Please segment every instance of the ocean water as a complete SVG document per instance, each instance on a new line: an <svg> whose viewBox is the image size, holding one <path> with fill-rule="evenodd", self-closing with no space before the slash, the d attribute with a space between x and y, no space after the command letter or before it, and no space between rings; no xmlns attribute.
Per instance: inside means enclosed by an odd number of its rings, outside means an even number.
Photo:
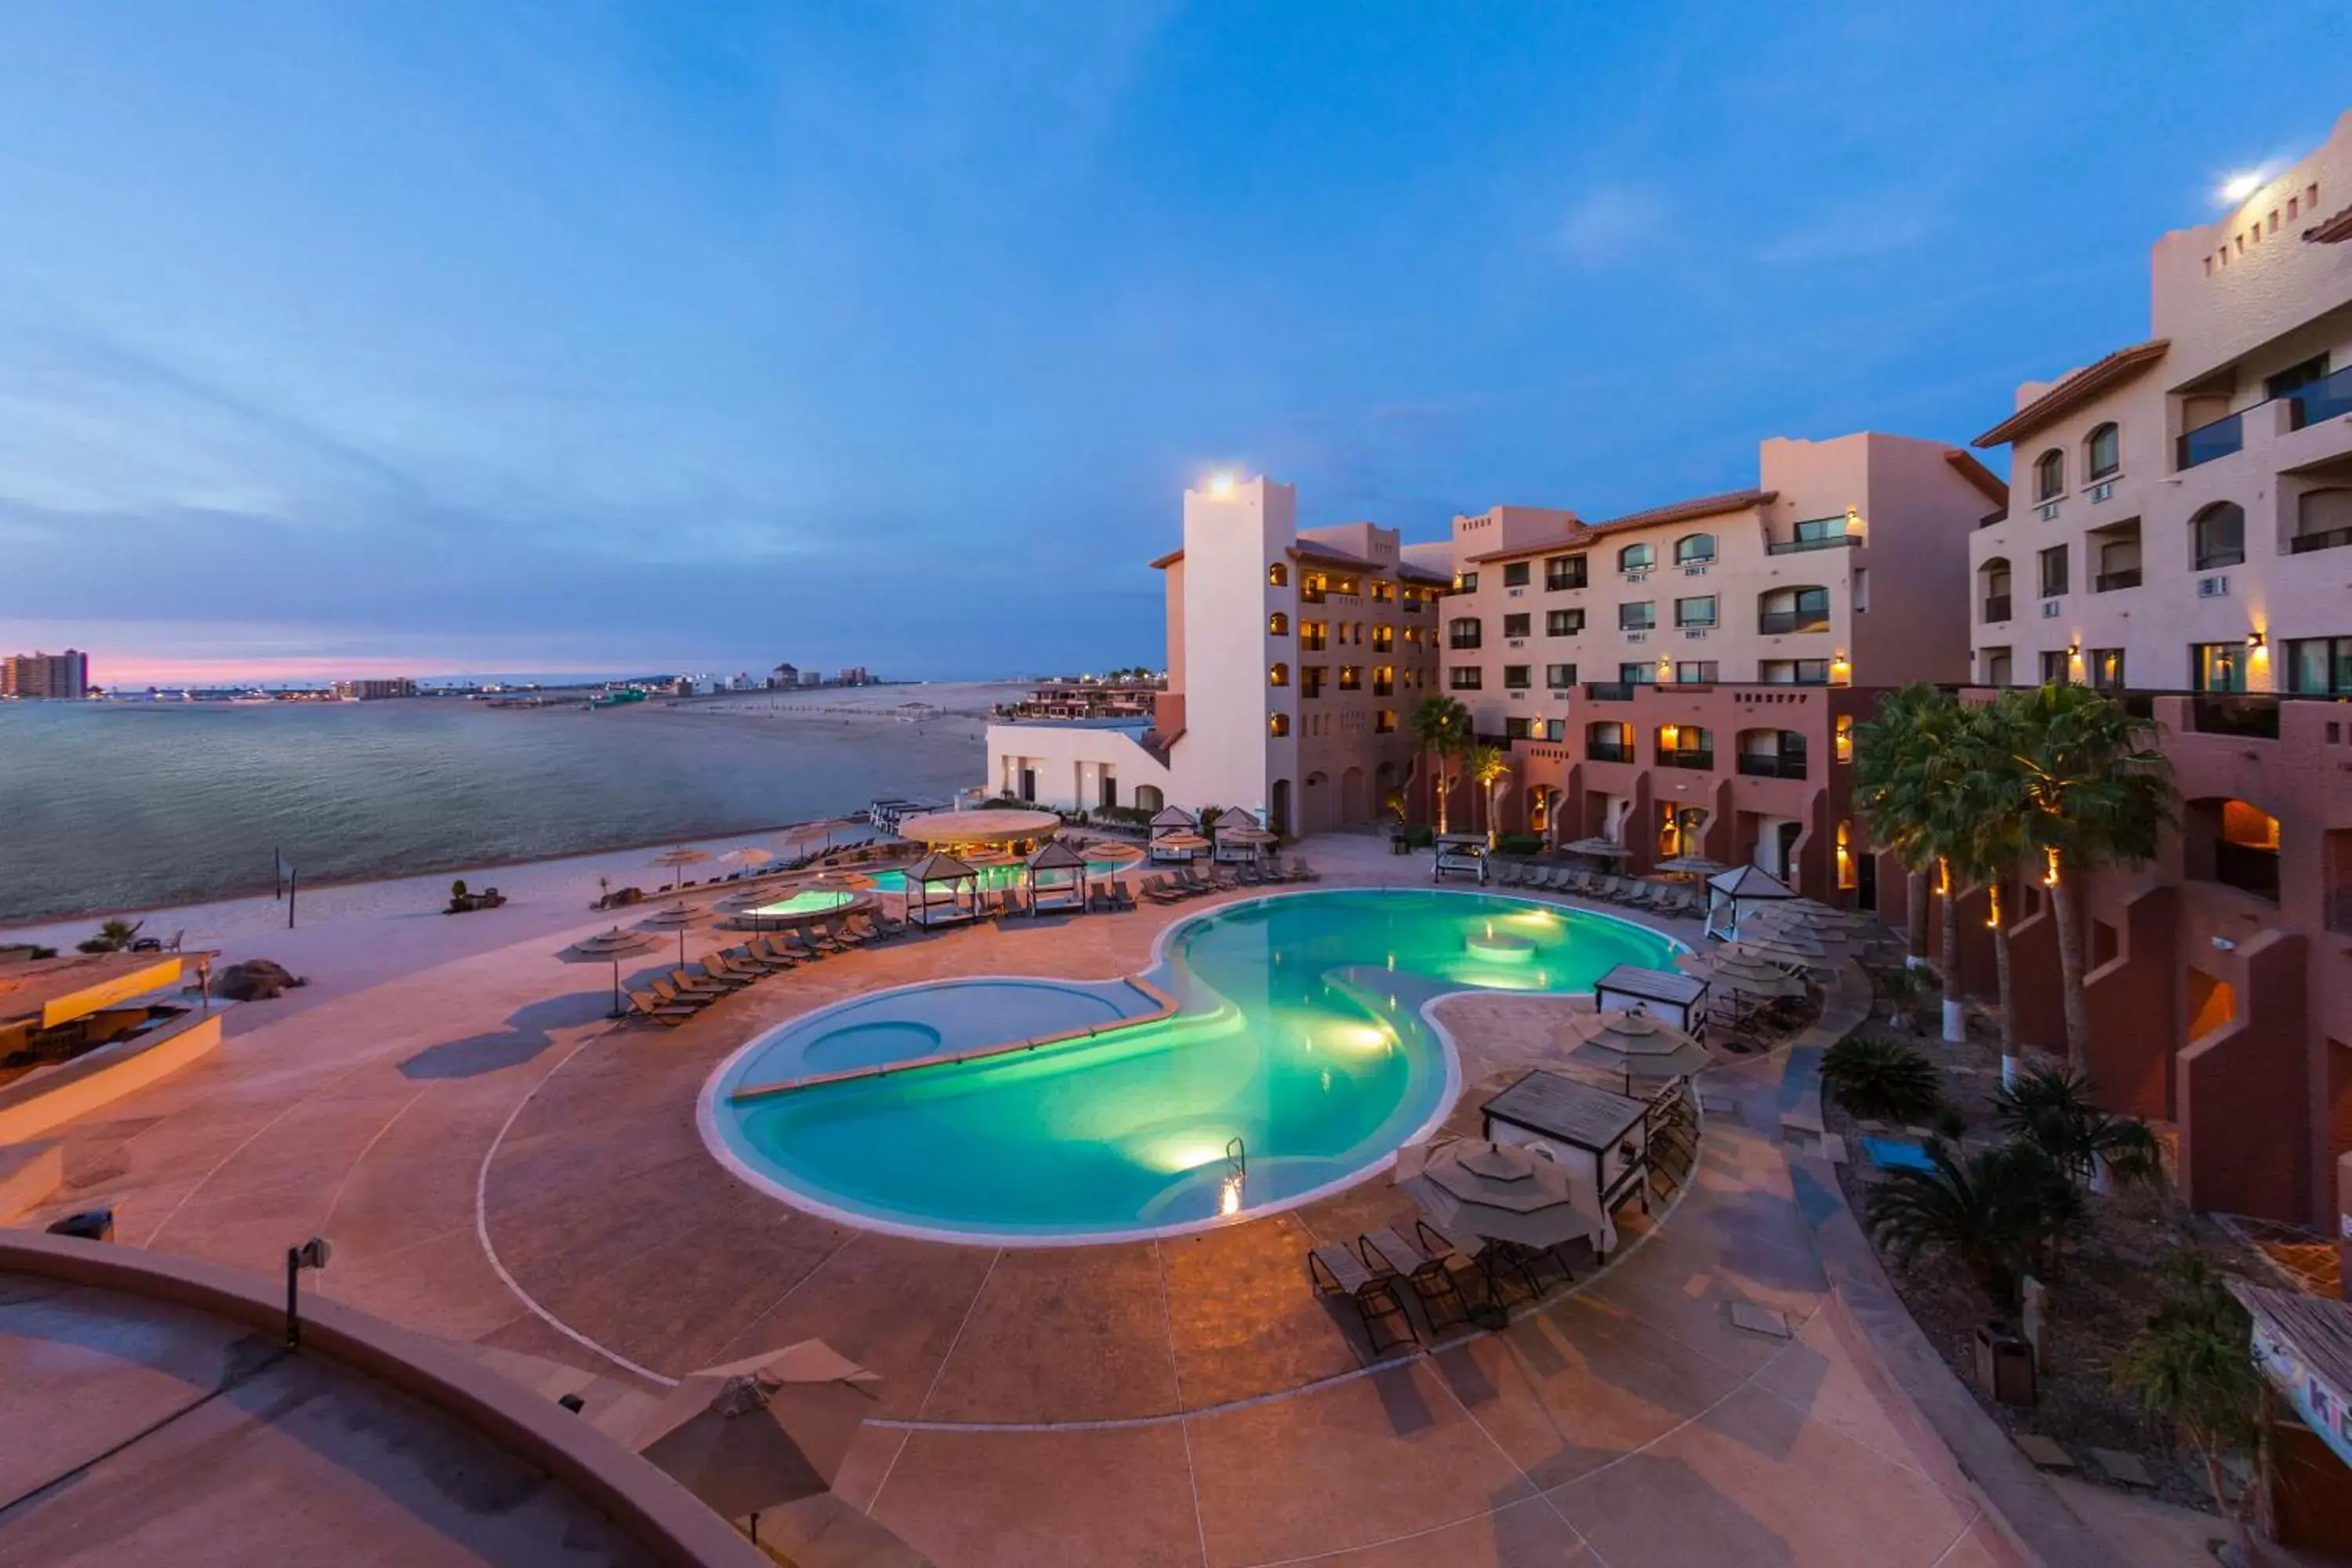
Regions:
<svg viewBox="0 0 2352 1568"><path fill-rule="evenodd" d="M310 881L386 876L743 831L857 811L877 795L942 796L982 776L984 747L969 721L913 724L815 717L778 721L651 706L604 710L500 710L459 700L339 704L0 704L0 922L207 900L269 889L277 849Z"/></svg>

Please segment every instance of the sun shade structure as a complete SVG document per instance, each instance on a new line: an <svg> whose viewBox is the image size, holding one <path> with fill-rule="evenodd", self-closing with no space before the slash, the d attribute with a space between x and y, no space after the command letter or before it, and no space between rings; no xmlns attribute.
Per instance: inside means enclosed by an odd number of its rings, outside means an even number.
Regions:
<svg viewBox="0 0 2352 1568"><path fill-rule="evenodd" d="M686 963L686 932L705 921L706 915L701 911L691 909L682 901L666 907L637 922L637 931L656 932L677 931L678 942L678 964Z"/></svg>
<svg viewBox="0 0 2352 1568"><path fill-rule="evenodd" d="M1658 862L1653 869L1658 874L1699 877L1710 877L1728 869L1724 864L1701 856L1690 855L1679 855Z"/></svg>
<svg viewBox="0 0 2352 1568"><path fill-rule="evenodd" d="M724 1519L748 1519L751 1539L758 1541L758 1514L828 1491L863 1421L880 1408L880 1378L814 1340L689 1374L649 1418L638 1439L643 1457L673 1477Z"/></svg>
<svg viewBox="0 0 2352 1568"><path fill-rule="evenodd" d="M1605 858L1618 858L1625 857L1629 852L1625 846L1604 837L1593 836L1578 839L1561 847L1564 853Z"/></svg>
<svg viewBox="0 0 2352 1568"><path fill-rule="evenodd" d="M1235 812L1221 819L1214 835L1215 846L1213 857L1217 860L1231 862L1254 861L1262 858L1265 849L1279 841L1276 835L1258 826L1247 815Z"/></svg>
<svg viewBox="0 0 2352 1568"><path fill-rule="evenodd" d="M1599 1241L1606 1229L1600 1215L1576 1205L1567 1170L1522 1146L1475 1140L1456 1140L1434 1146L1410 1146L1399 1152L1394 1183L1445 1230L1540 1248L1556 1247L1580 1237Z"/></svg>
<svg viewBox="0 0 2352 1568"><path fill-rule="evenodd" d="M775 858L772 852L754 847L745 847L726 852L719 858L722 862L751 866L758 866L769 863Z"/></svg>
<svg viewBox="0 0 2352 1568"><path fill-rule="evenodd" d="M685 867L707 862L711 858L706 851L680 845L655 857L652 864L672 870L674 889L677 884L679 876Z"/></svg>
<svg viewBox="0 0 2352 1568"><path fill-rule="evenodd" d="M561 951L557 955L563 963L611 963L613 973L613 1017L624 1016L620 989L620 959L646 952L657 945L655 938L641 931L627 931L616 927L585 939Z"/></svg>
<svg viewBox="0 0 2352 1568"><path fill-rule="evenodd" d="M1784 934L1801 935L1824 942L1865 941L1872 922L1869 917L1859 912L1838 909L1809 899L1798 899L1759 906L1746 917L1759 929Z"/></svg>
<svg viewBox="0 0 2352 1568"><path fill-rule="evenodd" d="M1727 950L1721 952L1684 954L1675 959L1676 967L1685 973L1706 979L1712 987L1750 997L1791 997L1805 994L1806 984L1776 963L1765 961L1757 955Z"/></svg>
<svg viewBox="0 0 2352 1568"><path fill-rule="evenodd" d="M961 851L983 847L1008 847L1051 837L1061 826L1061 818L1053 812L1003 808L931 812L901 820L897 831L900 837L933 847Z"/></svg>
<svg viewBox="0 0 2352 1568"><path fill-rule="evenodd" d="M1798 896L1789 885L1759 868L1748 864L1708 877L1709 906L1706 930L1711 934L1727 937L1738 934L1738 921L1748 913L1773 902L1792 900Z"/></svg>
<svg viewBox="0 0 2352 1568"><path fill-rule="evenodd" d="M1033 913L1062 910L1083 913L1087 905L1088 866L1085 856L1062 839L1050 840L1027 858L1026 870L1028 903Z"/></svg>
<svg viewBox="0 0 2352 1568"><path fill-rule="evenodd" d="M1705 979L1677 972L1622 963L1612 967L1595 983L1595 1004L1603 1012L1613 1009L1642 1010L1697 1037L1703 1028L1709 986Z"/></svg>
<svg viewBox="0 0 2352 1568"><path fill-rule="evenodd" d="M906 901L905 917L909 922L928 927L969 921L977 916L979 901L978 873L971 865L948 854L934 851L903 872Z"/></svg>
<svg viewBox="0 0 2352 1568"><path fill-rule="evenodd" d="M1568 1049L1576 1062L1603 1071L1632 1085L1636 1079L1654 1083L1695 1073L1711 1063L1705 1047L1687 1033L1643 1012L1615 1010L1575 1016L1555 1032L1554 1043Z"/></svg>
<svg viewBox="0 0 2352 1568"><path fill-rule="evenodd" d="M1211 841L1199 833L1186 830L1157 834L1151 839L1149 847L1150 857L1156 860L1191 860L1211 847Z"/></svg>

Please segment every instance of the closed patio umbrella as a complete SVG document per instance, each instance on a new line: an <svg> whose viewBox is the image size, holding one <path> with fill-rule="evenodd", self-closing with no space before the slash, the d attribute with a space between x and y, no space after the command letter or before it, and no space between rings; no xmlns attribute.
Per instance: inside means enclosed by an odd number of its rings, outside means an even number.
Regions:
<svg viewBox="0 0 2352 1568"><path fill-rule="evenodd" d="M650 1417L638 1440L642 1456L672 1476L724 1519L748 1518L755 1542L759 1513L829 1490L863 1420L878 1409L880 1378L814 1339L759 1356L692 1373Z"/></svg>
<svg viewBox="0 0 2352 1568"><path fill-rule="evenodd" d="M1518 1145L1457 1139L1433 1147L1413 1145L1399 1152L1394 1184L1420 1205L1442 1229L1547 1249L1583 1236L1598 1242L1604 1233L1603 1220L1574 1205L1567 1169Z"/></svg>
<svg viewBox="0 0 2352 1568"><path fill-rule="evenodd" d="M611 963L613 971L613 1017L621 1017L625 1012L621 1001L619 963L622 957L645 952L656 945L654 939L641 932L625 931L616 926L605 931L581 941L561 951L557 956L564 963Z"/></svg>
<svg viewBox="0 0 2352 1568"><path fill-rule="evenodd" d="M655 865L669 868L673 870L673 888L677 887L683 867L707 862L710 858L706 851L686 846L679 846L666 851L653 858Z"/></svg>
<svg viewBox="0 0 2352 1568"><path fill-rule="evenodd" d="M1570 1049L1573 1058L1625 1079L1631 1095L1633 1079L1662 1080L1689 1075L1707 1066L1712 1059L1703 1046L1691 1036L1647 1014L1622 1010L1576 1015L1555 1032L1554 1042Z"/></svg>

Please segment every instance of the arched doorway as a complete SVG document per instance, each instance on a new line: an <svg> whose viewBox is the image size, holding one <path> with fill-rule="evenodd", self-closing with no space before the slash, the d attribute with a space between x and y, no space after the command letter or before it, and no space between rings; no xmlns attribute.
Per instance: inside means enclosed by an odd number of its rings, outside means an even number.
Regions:
<svg viewBox="0 0 2352 1568"><path fill-rule="evenodd" d="M1372 815L1365 771L1360 766L1351 765L1344 770L1339 779L1339 807L1340 824L1355 824L1369 820Z"/></svg>
<svg viewBox="0 0 2352 1568"><path fill-rule="evenodd" d="M1292 835L1291 799L1291 784L1288 779L1278 779L1273 782L1270 796L1268 825L1270 830L1285 837Z"/></svg>
<svg viewBox="0 0 2352 1568"><path fill-rule="evenodd" d="M1137 787L1134 793L1134 809L1149 814L1155 814L1166 806L1163 793L1158 786L1144 784Z"/></svg>
<svg viewBox="0 0 2352 1568"><path fill-rule="evenodd" d="M1549 843L1555 841L1554 822L1561 795L1558 787L1545 784L1536 784L1528 787L1528 831L1540 837Z"/></svg>

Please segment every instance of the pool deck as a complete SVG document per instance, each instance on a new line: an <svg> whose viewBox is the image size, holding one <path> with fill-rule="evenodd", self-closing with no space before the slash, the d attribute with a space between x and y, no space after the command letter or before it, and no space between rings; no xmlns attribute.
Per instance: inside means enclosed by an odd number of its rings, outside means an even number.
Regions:
<svg viewBox="0 0 2352 1568"><path fill-rule="evenodd" d="M2019 1561L1912 1405L1886 1381L1826 1281L1773 1112L1785 1058L1741 1064L1718 1075L1748 1109L1709 1118L1696 1176L1679 1206L1601 1275L1514 1326L1398 1363L1373 1363L1352 1327L1308 1293L1305 1253L1410 1212L1381 1177L1295 1211L1176 1240L1044 1250L951 1246L861 1231L794 1211L738 1182L706 1152L695 1122L697 1093L714 1067L758 1031L831 1002L919 979L1013 973L1107 979L1144 970L1160 929L1214 900L965 930L856 952L764 982L673 1031L606 1026L604 972L558 963L553 949L609 921L528 908L463 917L479 950L317 993L291 1007L256 1004L210 1059L62 1131L68 1186L26 1223L105 1203L117 1208L121 1241L262 1271L312 1233L337 1245L324 1293L494 1356L562 1363L646 1390L691 1369L815 1335L884 1374L885 1408L855 1445L839 1492L944 1568L978 1564L1752 1564L1969 1568ZM1559 1001L1494 993L1449 998L1437 1014L1464 1044L1463 1126L1485 1094L1546 1052ZM1424 880L1425 859L1392 860L1378 839L1339 836L1307 846L1329 887ZM1785 1314L1787 1340L1733 1326L1735 1301ZM334 949L322 942L305 964L330 983ZM1690 941L1688 922L1641 921Z"/></svg>

